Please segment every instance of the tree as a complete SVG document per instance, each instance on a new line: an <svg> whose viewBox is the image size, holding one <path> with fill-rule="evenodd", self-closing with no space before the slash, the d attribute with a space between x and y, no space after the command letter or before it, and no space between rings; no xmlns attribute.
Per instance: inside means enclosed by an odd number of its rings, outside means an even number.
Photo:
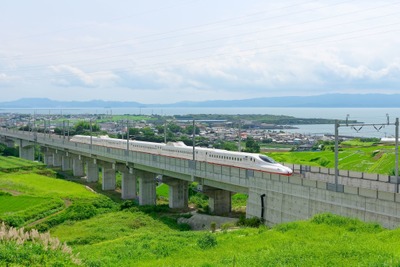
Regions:
<svg viewBox="0 0 400 267"><path fill-rule="evenodd" d="M73 128L75 132L75 134L90 134L90 130L92 130L92 132L96 132L100 131L100 126L95 122L91 122L91 123L87 121L80 121L76 123Z"/></svg>
<svg viewBox="0 0 400 267"><path fill-rule="evenodd" d="M246 152L255 153L260 153L260 147L258 143L251 137L247 137L246 142L246 147L244 151Z"/></svg>
<svg viewBox="0 0 400 267"><path fill-rule="evenodd" d="M185 127L185 133L189 135L192 135L193 133L193 125L189 125ZM200 128L196 126L195 127L195 134L199 134L200 132Z"/></svg>

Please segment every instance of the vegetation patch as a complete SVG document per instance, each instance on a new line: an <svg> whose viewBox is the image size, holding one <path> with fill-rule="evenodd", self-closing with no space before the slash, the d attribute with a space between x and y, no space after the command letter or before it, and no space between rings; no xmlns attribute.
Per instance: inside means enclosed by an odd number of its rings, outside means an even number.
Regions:
<svg viewBox="0 0 400 267"><path fill-rule="evenodd" d="M7 227L3 222L0 226L0 265L3 266L79 266L81 262L76 255L73 254L71 248L64 243L61 243L58 238L51 237L49 233L40 233L36 230L26 231L23 228L17 229L13 227Z"/></svg>
<svg viewBox="0 0 400 267"><path fill-rule="evenodd" d="M394 172L395 156L395 151L394 146L386 145L377 145L373 142L366 142L356 141L354 142L346 141L347 146L340 145L338 156L339 158L339 169L344 170L349 170L368 173L374 173L390 175ZM276 161L281 162L312 166L318 166L328 168L334 168L335 160L335 156L334 149L325 149L321 151L298 152L294 151L290 152L271 152L267 154L276 160Z"/></svg>
<svg viewBox="0 0 400 267"><path fill-rule="evenodd" d="M6 157L2 156L1 158L0 156L0 171L3 172L13 172L23 170L30 170L36 168L44 168L44 164L39 162L36 162L20 158L10 156Z"/></svg>
<svg viewBox="0 0 400 267"><path fill-rule="evenodd" d="M18 227L25 225L30 222L36 220L40 219L53 213L59 210L64 207L63 203L64 203L61 199L19 195L21 196L14 196L0 195L0 220L11 226Z"/></svg>

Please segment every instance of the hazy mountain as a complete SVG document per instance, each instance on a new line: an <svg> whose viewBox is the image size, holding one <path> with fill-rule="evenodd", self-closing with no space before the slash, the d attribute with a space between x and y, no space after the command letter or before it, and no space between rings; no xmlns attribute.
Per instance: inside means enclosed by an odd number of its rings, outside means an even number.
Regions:
<svg viewBox="0 0 400 267"><path fill-rule="evenodd" d="M52 100L45 98L23 98L15 101L5 102L0 102L0 108L104 108L127 107L125 108L134 107L139 107L144 105L136 102L130 102L108 101L99 100L83 101L60 101Z"/></svg>
<svg viewBox="0 0 400 267"><path fill-rule="evenodd" d="M269 97L238 100L224 100L204 101L200 102L190 101L179 102L170 104L144 104L136 102L102 101L104 100L78 101L57 101L44 98L23 98L19 100L7 102L0 102L0 108L119 108L142 107L400 107L400 94L324 94L326 95L308 96Z"/></svg>

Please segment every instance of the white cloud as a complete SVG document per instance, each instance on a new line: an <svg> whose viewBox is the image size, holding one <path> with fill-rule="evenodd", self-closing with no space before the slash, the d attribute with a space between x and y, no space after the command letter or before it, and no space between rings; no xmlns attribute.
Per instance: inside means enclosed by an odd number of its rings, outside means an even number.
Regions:
<svg viewBox="0 0 400 267"><path fill-rule="evenodd" d="M0 44L0 85L22 88L36 88L30 95L44 95L54 98L93 96L95 91L100 99L124 100L126 96L141 97L141 102L171 102L188 99L232 99L263 96L308 95L332 92L370 92L378 90L400 92L400 40L398 32L400 4L388 1L349 1L333 3L329 1L300 3L296 1L266 2L251 0L245 2L221 0L217 3L209 0L197 1L190 4L175 3L169 8L164 9L154 8L154 0L135 3L127 1L123 4L99 3L89 0L82 3L73 0L67 6L59 2L55 13L48 13L42 4L28 4L27 10L21 11L11 0L2 20L15 22L12 26L1 28L3 38ZM15 91L4 92L4 97L17 99L20 95ZM68 90L70 95L61 93Z"/></svg>
<svg viewBox="0 0 400 267"><path fill-rule="evenodd" d="M79 86L82 87L96 87L94 80L92 76L75 67L70 66L66 65L60 65L58 66L51 66L51 69L55 75L52 79L52 84L55 85L65 87Z"/></svg>

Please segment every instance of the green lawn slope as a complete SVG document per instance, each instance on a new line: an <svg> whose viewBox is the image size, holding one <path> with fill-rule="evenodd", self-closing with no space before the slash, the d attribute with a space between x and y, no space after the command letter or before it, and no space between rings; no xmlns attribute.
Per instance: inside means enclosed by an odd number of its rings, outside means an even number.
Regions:
<svg viewBox="0 0 400 267"><path fill-rule="evenodd" d="M341 145L338 155L339 159L339 169L344 170L349 170L368 173L388 174L386 175L394 174L395 156L395 150L394 146L379 145L368 143L361 146L352 145L349 142L347 146ZM310 166L318 166L328 168L334 168L335 164L335 155L333 150L329 149L321 151L314 151L298 152L294 151L288 152L270 152L267 154L276 160L276 161L281 162L305 165Z"/></svg>
<svg viewBox="0 0 400 267"><path fill-rule="evenodd" d="M184 232L170 228L162 222L136 210L127 210L100 215L84 221L60 225L52 229L52 235L57 237L71 246L75 252L79 252L81 260L88 266L398 266L400 262L400 230L385 230L375 224L366 224L359 221L328 214L319 215L308 221L295 222L279 225L271 229L265 227L255 228L246 228L230 231L220 231L212 234L204 231Z"/></svg>
<svg viewBox="0 0 400 267"><path fill-rule="evenodd" d="M51 236L67 244L53 253L46 250L46 242L39 245L28 238L23 242L11 238L5 239L0 238L0 266L71 266L80 264L82 266L327 266L400 266L400 229L390 230L384 229L376 224L367 224L354 219L328 214L320 214L309 220L282 224L270 228L263 226L256 228L224 228L213 233L205 231L189 231L185 225L178 225L176 218L189 215L169 210L166 205L138 207L134 201L116 202L101 194L89 190L85 185L56 178L52 172L39 169L9 173L0 173L0 220L20 218L19 226L32 225L32 220L40 221L32 227L44 232L50 230ZM168 190L164 185L157 189L162 198L168 198ZM245 203L246 197L238 194L234 199L239 207ZM38 208L56 206L48 210L49 214ZM34 215L41 214L40 219L32 218L30 212ZM6 235L0 229L0 237ZM375 157L381 152L374 152ZM23 232L19 236L27 236ZM69 205L64 204L67 199Z"/></svg>

